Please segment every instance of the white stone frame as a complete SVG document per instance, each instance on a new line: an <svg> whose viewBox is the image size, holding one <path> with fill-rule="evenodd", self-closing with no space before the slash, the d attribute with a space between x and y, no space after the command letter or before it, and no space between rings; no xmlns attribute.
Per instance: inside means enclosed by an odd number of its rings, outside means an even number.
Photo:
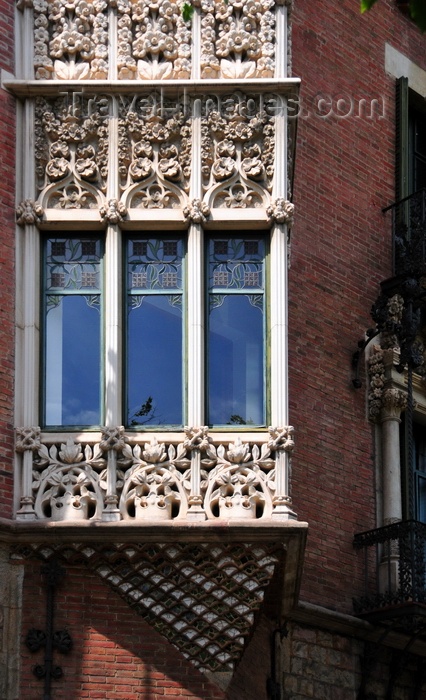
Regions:
<svg viewBox="0 0 426 700"><path fill-rule="evenodd" d="M188 229L187 269L194 272L188 276L187 306L187 371L188 391L187 424L195 426L204 424L204 344L205 340L204 307L204 231L226 228L231 233L241 230L265 230L270 227L270 261L269 278L270 334L269 341L270 363L270 423L274 426L288 426L287 329L287 268L289 229L292 219L292 206L288 202L288 124L286 97L297 93L300 80L287 76L287 5L276 4L276 57L275 76L267 79L221 80L202 80L194 67L191 79L142 82L116 80L116 63L111 60L109 80L33 80L33 25L31 2L24 2L17 12L17 78L3 73L3 86L24 100L17 104L17 152L18 172L17 203L25 202L33 213L20 218L16 233L17 245L17 341L15 426L39 426L40 266L40 229L51 232L65 230L106 230L105 249L105 306L108 310L105 320L105 425L122 425L122 327L121 230ZM110 158L105 204L106 215L100 216L101 209L46 209L41 213L37 211L37 192L34 169L18 165L34 163L34 98L38 95L59 95L63 91L113 95L113 105L121 94L146 93L161 89L167 95L176 95L186 91L195 99L192 117L192 166L187 211L182 209L129 209L113 218L107 210L111 202L119 203L118 157ZM275 118L274 178L271 191L261 207L251 209L199 208L203 198L200 158L193 156L201 152L201 117L197 109L197 98L206 94L225 95L237 90L256 95L273 92L283 100L284 108ZM275 517L287 519L294 517L289 506L288 452L280 452L277 458L281 462L278 492L286 496L275 509ZM17 456L16 507L18 512L20 494L29 492L32 454L28 450ZM118 154L118 114L114 107L110 119L109 153ZM199 55L200 29L199 9L195 8L193 20L193 58ZM249 432L242 430L226 433L229 440ZM110 25L110 32L117 30L114 20ZM110 46L114 48L116 39L111 35ZM150 440L148 430L140 439Z"/></svg>

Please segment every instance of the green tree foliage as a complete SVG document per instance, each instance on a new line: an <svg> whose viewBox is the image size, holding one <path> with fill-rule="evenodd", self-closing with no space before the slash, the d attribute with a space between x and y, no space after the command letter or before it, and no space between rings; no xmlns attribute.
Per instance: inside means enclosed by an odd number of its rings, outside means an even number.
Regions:
<svg viewBox="0 0 426 700"><path fill-rule="evenodd" d="M411 18L416 24L422 32L426 32L426 0L407 0L408 10ZM377 0L361 0L361 14L371 9L371 7L375 4Z"/></svg>

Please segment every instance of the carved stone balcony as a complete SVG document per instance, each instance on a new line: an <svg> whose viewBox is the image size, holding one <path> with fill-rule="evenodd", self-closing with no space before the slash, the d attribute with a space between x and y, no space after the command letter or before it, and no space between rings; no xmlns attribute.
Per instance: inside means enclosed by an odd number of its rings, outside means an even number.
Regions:
<svg viewBox="0 0 426 700"><path fill-rule="evenodd" d="M84 563L204 673L230 673L240 658L262 608L279 626L281 618L296 603L301 575L307 524L296 521L288 493L288 459L293 448L292 427L271 428L266 432L209 434L208 428L186 428L181 433L127 433L121 427L104 429L97 433L65 434L42 433L38 428L18 428L16 448L21 472L21 503L14 525L0 523L0 537L11 543L14 558L38 557L46 561L58 560L64 566Z"/></svg>
<svg viewBox="0 0 426 700"><path fill-rule="evenodd" d="M357 534L354 540L354 547L364 553L365 592L362 597L354 600L354 607L356 614L373 622L383 623L397 630L411 634L426 635L426 524L411 519L394 523L377 529Z"/></svg>

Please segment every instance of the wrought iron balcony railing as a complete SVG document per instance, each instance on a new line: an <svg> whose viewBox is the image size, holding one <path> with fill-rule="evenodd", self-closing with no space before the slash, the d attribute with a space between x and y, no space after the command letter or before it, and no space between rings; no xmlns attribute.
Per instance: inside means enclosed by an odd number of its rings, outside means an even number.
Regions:
<svg viewBox="0 0 426 700"><path fill-rule="evenodd" d="M392 218L393 242L393 276L417 276L426 273L426 189L422 189L385 209L384 212L391 212Z"/></svg>
<svg viewBox="0 0 426 700"><path fill-rule="evenodd" d="M426 524L412 520L401 521L373 530L357 534L354 540L355 549L363 550L364 556L365 589L363 596L353 601L356 614L378 622L390 622L394 627L407 631L419 633L424 628L426 634Z"/></svg>

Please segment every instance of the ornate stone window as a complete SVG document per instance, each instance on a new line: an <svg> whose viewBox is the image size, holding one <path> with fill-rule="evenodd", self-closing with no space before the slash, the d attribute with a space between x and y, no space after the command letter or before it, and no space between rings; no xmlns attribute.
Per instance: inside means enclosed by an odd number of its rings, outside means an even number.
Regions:
<svg viewBox="0 0 426 700"><path fill-rule="evenodd" d="M16 425L44 427L40 439L18 447L19 517L54 517L54 505L35 502L31 484L31 462L65 475L67 464L85 462L86 476L106 458L108 477L91 475L94 494L84 518L118 519L143 512L134 505L117 507L124 486L115 462L126 460L124 445L131 440L132 458L139 465L141 440L147 443L145 464L154 463L160 501L167 495L160 466L166 459L170 471L191 467L190 503L178 508L175 495L168 517L195 515L206 494L200 463L234 465L249 458L267 471L279 462L275 495L256 497L250 507L250 517L293 517L289 506L287 461L289 449L271 447L277 435L293 446L287 412L287 245L294 210L290 198L293 140L286 102L297 93L299 81L287 75L287 3L257 2L197 2L188 18L178 2L140 0L18 0L17 76L3 76L3 84L19 96L18 145L19 168L17 234L18 310ZM249 486L235 487L239 478L231 474L232 488L218 481L208 487L227 498L249 502ZM203 437L203 450L192 448L184 430L204 435L206 423L213 426L215 458ZM127 431L111 449L101 436L104 425ZM219 502L208 506L211 517L217 517ZM181 504L188 497L177 487Z"/></svg>

